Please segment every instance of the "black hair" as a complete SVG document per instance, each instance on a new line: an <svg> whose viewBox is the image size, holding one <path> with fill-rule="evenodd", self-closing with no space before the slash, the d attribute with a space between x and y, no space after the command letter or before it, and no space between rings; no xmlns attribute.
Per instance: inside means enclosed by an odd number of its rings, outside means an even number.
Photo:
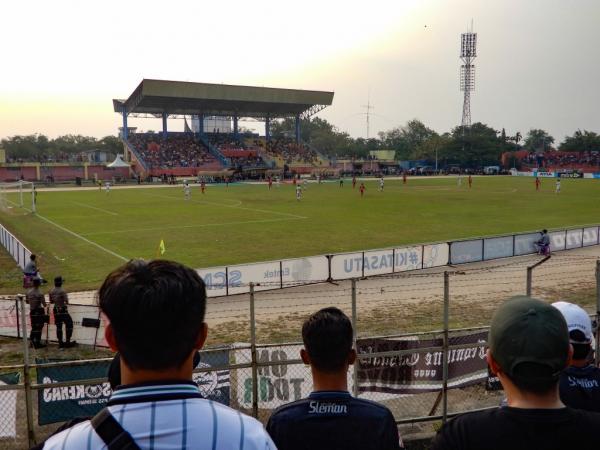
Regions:
<svg viewBox="0 0 600 450"><path fill-rule="evenodd" d="M542 233L546 234L548 232L547 229L544 229L543 228Z"/></svg>
<svg viewBox="0 0 600 450"><path fill-rule="evenodd" d="M347 363L348 357L352 349L353 333L352 325L349 319L340 309L333 307L329 307L320 310L309 317L304 323L302 329L302 336L304 345L313 366L319 370L326 372L336 372L343 369Z"/></svg>
<svg viewBox="0 0 600 450"><path fill-rule="evenodd" d="M568 333L574 350L573 355L573 360L584 360L590 358L591 348L591 343L587 343L585 335L581 330L573 330Z"/></svg>
<svg viewBox="0 0 600 450"><path fill-rule="evenodd" d="M35 260L36 259L36 255L35 254L31 254L30 257L31 260Z"/></svg>
<svg viewBox="0 0 600 450"><path fill-rule="evenodd" d="M39 278L34 278L32 282L33 286L36 287L40 287L41 285L41 279Z"/></svg>
<svg viewBox="0 0 600 450"><path fill-rule="evenodd" d="M54 278L54 283L55 287L61 287L63 283L64 280L63 279L61 276L58 276Z"/></svg>
<svg viewBox="0 0 600 450"><path fill-rule="evenodd" d="M204 320L206 305L206 290L204 282L195 271L179 263L162 260L147 262L140 260L133 260L120 267L108 275L101 287L98 295L100 308L107 317L112 327L117 347L127 365L132 369L162 370L172 368L179 368L192 352Z"/></svg>

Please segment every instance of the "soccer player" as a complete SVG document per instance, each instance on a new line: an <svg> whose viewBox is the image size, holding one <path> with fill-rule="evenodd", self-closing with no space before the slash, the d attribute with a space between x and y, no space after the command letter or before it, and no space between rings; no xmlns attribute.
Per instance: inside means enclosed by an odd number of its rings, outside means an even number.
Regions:
<svg viewBox="0 0 600 450"><path fill-rule="evenodd" d="M223 449L274 450L275 446L260 422L217 402L205 399L192 378L193 363L197 350L202 348L206 340L208 328L204 320L206 308L206 286L196 271L177 263L159 260L149 262L133 260L108 275L98 293L100 309L108 319L105 334L106 340L112 349L119 352L120 386L113 391L104 409L90 421L86 420L53 436L45 442L44 450L114 449Z"/></svg>
<svg viewBox="0 0 600 450"><path fill-rule="evenodd" d="M363 182L361 182L359 189L361 197L363 197L365 190L366 189L365 186Z"/></svg>
<svg viewBox="0 0 600 450"><path fill-rule="evenodd" d="M296 197L297 201L300 201L302 196L302 187L298 184L296 187Z"/></svg>
<svg viewBox="0 0 600 450"><path fill-rule="evenodd" d="M270 175L268 178L268 189L271 190L272 188L272 178Z"/></svg>
<svg viewBox="0 0 600 450"><path fill-rule="evenodd" d="M403 171L402 176L404 186L406 183L407 185L407 176L405 171Z"/></svg>
<svg viewBox="0 0 600 450"><path fill-rule="evenodd" d="M526 297L515 297L502 303L493 315L489 332L487 358L490 371L498 377L507 397L507 405L482 411L466 413L453 418L442 427L430 448L434 450L458 450L555 449L598 449L597 431L600 427L600 414L567 407L559 398L559 381L571 358L573 350L570 344L567 323L558 309L542 301Z"/></svg>
<svg viewBox="0 0 600 450"><path fill-rule="evenodd" d="M469 190L472 186L472 177L469 173L468 180L468 182Z"/></svg>
<svg viewBox="0 0 600 450"><path fill-rule="evenodd" d="M555 188L555 193L558 194L560 193L561 187L561 179L559 178L557 178Z"/></svg>
<svg viewBox="0 0 600 450"><path fill-rule="evenodd" d="M105 184L105 192L107 196L110 192L110 188L111 186L109 181L106 181Z"/></svg>
<svg viewBox="0 0 600 450"><path fill-rule="evenodd" d="M344 183L344 179L340 176L339 183L339 187L343 187Z"/></svg>
<svg viewBox="0 0 600 450"><path fill-rule="evenodd" d="M457 178L457 186L460 187L462 186L462 176L460 173Z"/></svg>
<svg viewBox="0 0 600 450"><path fill-rule="evenodd" d="M316 312L305 321L302 327L302 335L304 346L300 353L303 363L310 365L313 381L313 391L307 398L280 407L271 415L266 428L279 450L309 449L314 450L328 449L361 450L397 450L401 448L401 442L393 415L387 407L371 401L355 398L348 392L347 379L348 367L356 361L356 352L352 347L352 326L348 317L339 308L329 307Z"/></svg>
<svg viewBox="0 0 600 450"><path fill-rule="evenodd" d="M189 200L191 196L191 189L189 184L187 180L184 180L183 188L184 192L184 196L185 200Z"/></svg>
<svg viewBox="0 0 600 450"><path fill-rule="evenodd" d="M541 184L541 180L536 175L535 182L536 191L539 191Z"/></svg>
<svg viewBox="0 0 600 450"><path fill-rule="evenodd" d="M201 193L204 194L205 192L206 184L203 178L200 185L201 191Z"/></svg>
<svg viewBox="0 0 600 450"><path fill-rule="evenodd" d="M560 374L559 390L561 400L566 406L583 410L600 412L600 369L592 364L592 356L594 351L592 347L593 339L593 328L591 320L587 312L576 304L560 301L551 304L559 310L565 319L569 332L570 342L573 347L573 355L568 367Z"/></svg>
<svg viewBox="0 0 600 450"><path fill-rule="evenodd" d="M352 186L354 190L355 187L357 182L356 177L354 174L352 180Z"/></svg>
<svg viewBox="0 0 600 450"><path fill-rule="evenodd" d="M383 175L380 179L379 184L379 190L381 193L384 189L384 180Z"/></svg>

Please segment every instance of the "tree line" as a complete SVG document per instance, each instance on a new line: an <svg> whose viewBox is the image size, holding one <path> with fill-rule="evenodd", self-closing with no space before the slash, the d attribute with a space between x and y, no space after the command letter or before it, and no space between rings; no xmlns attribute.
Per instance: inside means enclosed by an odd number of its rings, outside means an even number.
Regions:
<svg viewBox="0 0 600 450"><path fill-rule="evenodd" d="M0 141L0 148L4 149L9 160L14 161L24 160L25 161L41 161L55 159L64 159L65 156L75 155L84 151L93 150L105 151L113 154L122 153L123 149L123 145L117 136L106 136L100 139L94 137L78 135L66 135L51 139L43 134L33 134L29 135L19 135L5 138Z"/></svg>

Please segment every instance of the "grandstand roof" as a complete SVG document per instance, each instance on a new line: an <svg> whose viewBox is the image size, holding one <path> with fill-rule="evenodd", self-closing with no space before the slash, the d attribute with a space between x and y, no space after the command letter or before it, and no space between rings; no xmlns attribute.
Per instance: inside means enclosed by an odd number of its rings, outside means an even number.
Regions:
<svg viewBox="0 0 600 450"><path fill-rule="evenodd" d="M128 114L146 114L159 116L166 112L170 115L184 115L199 114L219 116L230 116L264 118L268 116L272 118L289 117L299 114L303 117L308 117L332 104L334 92L229 85L144 79L126 100L113 99L114 111L121 113L124 106Z"/></svg>

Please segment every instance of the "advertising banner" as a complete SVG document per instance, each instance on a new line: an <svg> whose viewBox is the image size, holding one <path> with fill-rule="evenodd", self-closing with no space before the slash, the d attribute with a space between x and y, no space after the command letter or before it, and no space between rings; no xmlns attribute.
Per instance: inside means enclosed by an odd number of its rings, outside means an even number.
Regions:
<svg viewBox="0 0 600 450"><path fill-rule="evenodd" d="M205 269L198 269L197 272L206 284L207 292L207 296L210 297L222 296L227 295L227 291L226 287L227 283L227 270L225 266L218 267L214 267ZM233 283L231 279L229 283Z"/></svg>
<svg viewBox="0 0 600 450"><path fill-rule="evenodd" d="M446 243L441 243L437 244L431 244L423 246L423 268L429 268L443 266L447 265L449 260L449 245Z"/></svg>
<svg viewBox="0 0 600 450"><path fill-rule="evenodd" d="M444 340L440 339L411 340L403 339L360 339L357 344L360 356L373 353L408 350L415 352L398 356L390 356L361 359L358 372L359 392L379 392L401 394L410 394L436 391L442 388L443 372L441 347ZM487 332L480 332L463 336L450 337L449 345L473 344L465 348L453 349L449 350L448 383L449 387L462 387L474 384L487 379L487 364L485 359ZM419 351L422 349L440 346L439 351Z"/></svg>
<svg viewBox="0 0 600 450"><path fill-rule="evenodd" d="M364 253L364 275L367 276L386 274L392 273L394 266L394 252L391 248L386 250L370 251ZM420 254L418 258L420 260Z"/></svg>
<svg viewBox="0 0 600 450"><path fill-rule="evenodd" d="M18 333L19 322L18 315L19 313L16 301L11 299L0 299L0 335L4 336L17 337Z"/></svg>
<svg viewBox="0 0 600 450"><path fill-rule="evenodd" d="M86 417L95 415L105 406L112 392L108 381L100 383L86 383L84 380L106 377L110 362L98 362L74 366L48 367L38 367L37 372L37 382L46 384L77 380L82 380L81 384L72 386L51 388L46 388L38 391L38 425L44 425L57 422L67 421L77 417ZM36 359L37 364L50 361Z"/></svg>
<svg viewBox="0 0 600 450"><path fill-rule="evenodd" d="M16 418L17 396L17 390L2 390L0 393L0 403L2 411L0 415L0 438L16 438ZM20 375L18 372L0 374L0 385L15 385L19 383Z"/></svg>
<svg viewBox="0 0 600 450"><path fill-rule="evenodd" d="M219 370L204 372L193 372L193 380L199 387L199 389L204 398L229 406L230 402L230 369ZM200 352L200 362L195 369L204 369L212 367L225 367L229 365L229 350L221 350L217 351L210 351Z"/></svg>
<svg viewBox="0 0 600 450"><path fill-rule="evenodd" d="M535 246L535 242L539 240L541 236L541 233L533 233L529 234L515 235L515 249L514 254L515 256L536 253L537 250Z"/></svg>
<svg viewBox="0 0 600 450"><path fill-rule="evenodd" d="M506 237L488 238L484 239L484 260L495 259L500 258L509 257L513 255L513 236L504 236Z"/></svg>
<svg viewBox="0 0 600 450"><path fill-rule="evenodd" d="M583 233L583 246L589 246L598 244L598 227L591 227L589 228L584 228Z"/></svg>
<svg viewBox="0 0 600 450"><path fill-rule="evenodd" d="M362 276L362 266L363 252L357 252L355 253L350 253L335 255L331 257L331 279L338 280L354 278Z"/></svg>
<svg viewBox="0 0 600 450"><path fill-rule="evenodd" d="M477 240L465 241L452 242L450 246L450 264L456 264L474 262L481 261L483 258L483 242L482 238Z"/></svg>
<svg viewBox="0 0 600 450"><path fill-rule="evenodd" d="M423 264L423 246L411 246L413 247L395 248L394 271L399 272L421 269Z"/></svg>
<svg viewBox="0 0 600 450"><path fill-rule="evenodd" d="M243 265L232 266L228 267L229 287L229 294L249 293L249 282L255 283L255 291L267 290L281 287L281 268L279 260L271 262Z"/></svg>
<svg viewBox="0 0 600 450"><path fill-rule="evenodd" d="M282 280L284 286L290 286L327 280L329 276L328 261L327 257L323 256L318 256L314 257L310 257L285 260L282 261Z"/></svg>
<svg viewBox="0 0 600 450"><path fill-rule="evenodd" d="M583 237L583 229L575 229L573 230L567 230L566 239L566 249L570 249L582 247Z"/></svg>
<svg viewBox="0 0 600 450"><path fill-rule="evenodd" d="M566 231L558 231L554 232L550 232L548 233L550 240L550 247L551 251L559 251L565 249L566 241L565 239L566 235Z"/></svg>

